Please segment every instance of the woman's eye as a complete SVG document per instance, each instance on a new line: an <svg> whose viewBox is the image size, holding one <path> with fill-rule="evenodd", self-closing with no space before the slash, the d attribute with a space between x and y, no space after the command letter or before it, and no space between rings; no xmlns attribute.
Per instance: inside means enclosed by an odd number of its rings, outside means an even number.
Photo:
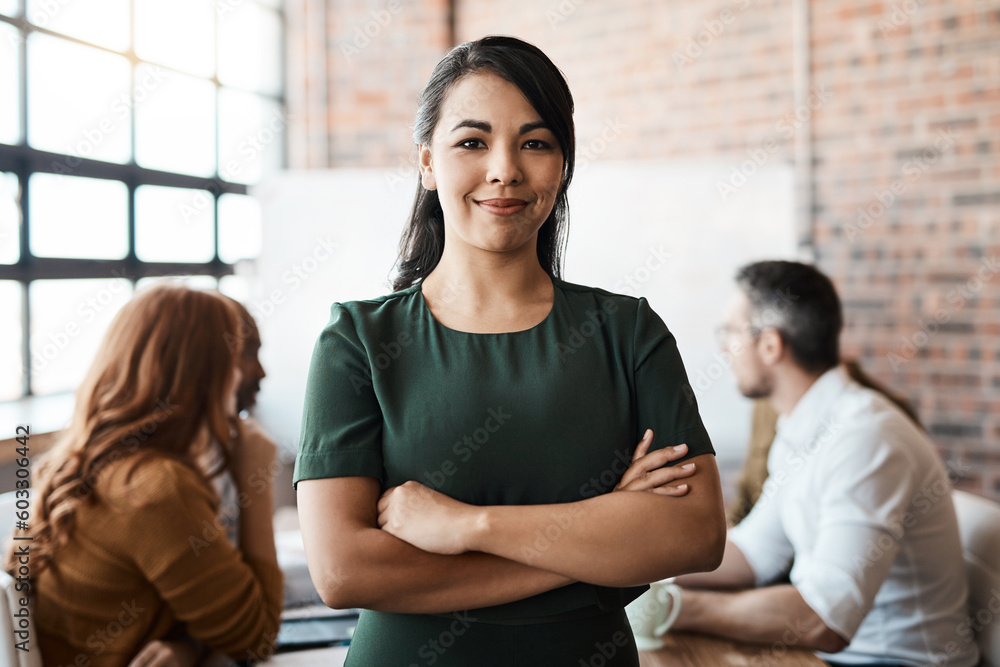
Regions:
<svg viewBox="0 0 1000 667"><path fill-rule="evenodd" d="M524 143L525 148L538 150L539 149L545 149L549 148L549 144L545 141L535 139L537 140L530 140Z"/></svg>
<svg viewBox="0 0 1000 667"><path fill-rule="evenodd" d="M480 139L468 139L463 141L458 144L460 147L467 148L478 148L484 145Z"/></svg>

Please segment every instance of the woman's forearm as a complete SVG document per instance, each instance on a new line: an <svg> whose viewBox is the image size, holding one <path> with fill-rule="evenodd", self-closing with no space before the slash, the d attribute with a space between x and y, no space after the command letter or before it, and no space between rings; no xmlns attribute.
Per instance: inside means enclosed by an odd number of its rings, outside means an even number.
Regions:
<svg viewBox="0 0 1000 667"><path fill-rule="evenodd" d="M638 492L607 494L575 503L556 505L474 507L469 514L470 519L462 528L466 535L465 548L489 553L561 574L573 579L606 586L624 586L641 584L688 572L712 570L721 562L725 543L725 522L717 474L711 456L704 456L699 464L699 473L690 480L691 494L678 498Z"/></svg>
<svg viewBox="0 0 1000 667"><path fill-rule="evenodd" d="M435 613L477 608L520 600L580 580L570 572L585 573L591 583L645 583L668 575L654 576L665 569L671 573L711 568L711 529L714 522L724 543L725 527L714 457L706 456L704 471L662 468L663 464L685 454L683 448L644 456L648 443L637 448L636 460L612 495L626 497L624 502L588 501L563 505L488 508L497 510L495 543L471 549L446 544L472 523L457 518L467 518L483 509L466 505L411 482L379 496L379 484L374 478L354 477L302 481L298 485L300 521L312 578L327 605L413 613ZM696 480L694 493L670 487L677 480ZM653 534L684 535L666 545ZM693 501L674 505L665 502L682 497ZM617 571L621 560L632 561L624 570ZM628 546L650 541L640 547ZM604 539L592 538L598 532Z"/></svg>
<svg viewBox="0 0 1000 667"><path fill-rule="evenodd" d="M569 578L493 555L475 553L448 556L425 552L377 527L375 506L380 493L377 480L365 476L302 481L298 485L298 509L310 574L325 603L334 608L359 608L406 613L444 613L501 604L529 597L571 583Z"/></svg>
<svg viewBox="0 0 1000 667"><path fill-rule="evenodd" d="M443 613L502 604L526 598L571 583L569 578L494 555L482 553L470 553L449 556L427 553L376 528L362 528L349 537L353 544L349 551L343 550L315 568L310 560L310 571L327 604L336 608L356 607L398 613Z"/></svg>

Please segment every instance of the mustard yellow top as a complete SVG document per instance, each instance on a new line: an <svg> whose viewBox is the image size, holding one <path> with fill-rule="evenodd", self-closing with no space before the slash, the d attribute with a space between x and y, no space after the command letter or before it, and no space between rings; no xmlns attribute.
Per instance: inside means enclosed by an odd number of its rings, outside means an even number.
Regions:
<svg viewBox="0 0 1000 667"><path fill-rule="evenodd" d="M242 659L251 651L267 655L280 623L283 577L276 564L246 558L229 541L217 521L217 500L196 472L176 460L163 458L140 465L126 483L127 459L110 464L96 481L96 503L84 503L77 512L76 526L66 546L56 554L53 564L32 581L35 604L36 646L40 648L46 665L87 665L95 667L126 665L146 643L161 638L179 622L186 624L188 633L213 649Z"/></svg>

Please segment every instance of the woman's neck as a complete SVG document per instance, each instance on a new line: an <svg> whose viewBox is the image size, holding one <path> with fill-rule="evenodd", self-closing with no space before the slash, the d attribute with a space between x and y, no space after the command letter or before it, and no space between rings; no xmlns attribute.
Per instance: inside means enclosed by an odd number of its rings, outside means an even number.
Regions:
<svg viewBox="0 0 1000 667"><path fill-rule="evenodd" d="M422 289L426 297L429 294L456 304L463 303L482 306L512 304L535 299L539 293L551 292L551 279L541 266L533 246L515 255L491 252L459 253L446 244L441 259L432 271L423 281Z"/></svg>
<svg viewBox="0 0 1000 667"><path fill-rule="evenodd" d="M529 328L545 318L552 306L554 298L554 286L552 280L539 263L537 257L508 260L492 257L486 259L457 261L446 252L437 266L422 282L421 290L431 312L442 324L458 330L475 332L512 331Z"/></svg>

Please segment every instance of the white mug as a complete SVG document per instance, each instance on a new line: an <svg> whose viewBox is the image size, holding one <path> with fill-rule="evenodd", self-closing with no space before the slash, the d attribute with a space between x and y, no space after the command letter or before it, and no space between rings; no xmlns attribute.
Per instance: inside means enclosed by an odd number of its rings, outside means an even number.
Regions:
<svg viewBox="0 0 1000 667"><path fill-rule="evenodd" d="M626 606L626 613L632 628L638 650L655 650L663 647L664 643L661 637L667 632L676 620L680 612L682 595L681 588L673 583L673 579L650 583L650 589Z"/></svg>

